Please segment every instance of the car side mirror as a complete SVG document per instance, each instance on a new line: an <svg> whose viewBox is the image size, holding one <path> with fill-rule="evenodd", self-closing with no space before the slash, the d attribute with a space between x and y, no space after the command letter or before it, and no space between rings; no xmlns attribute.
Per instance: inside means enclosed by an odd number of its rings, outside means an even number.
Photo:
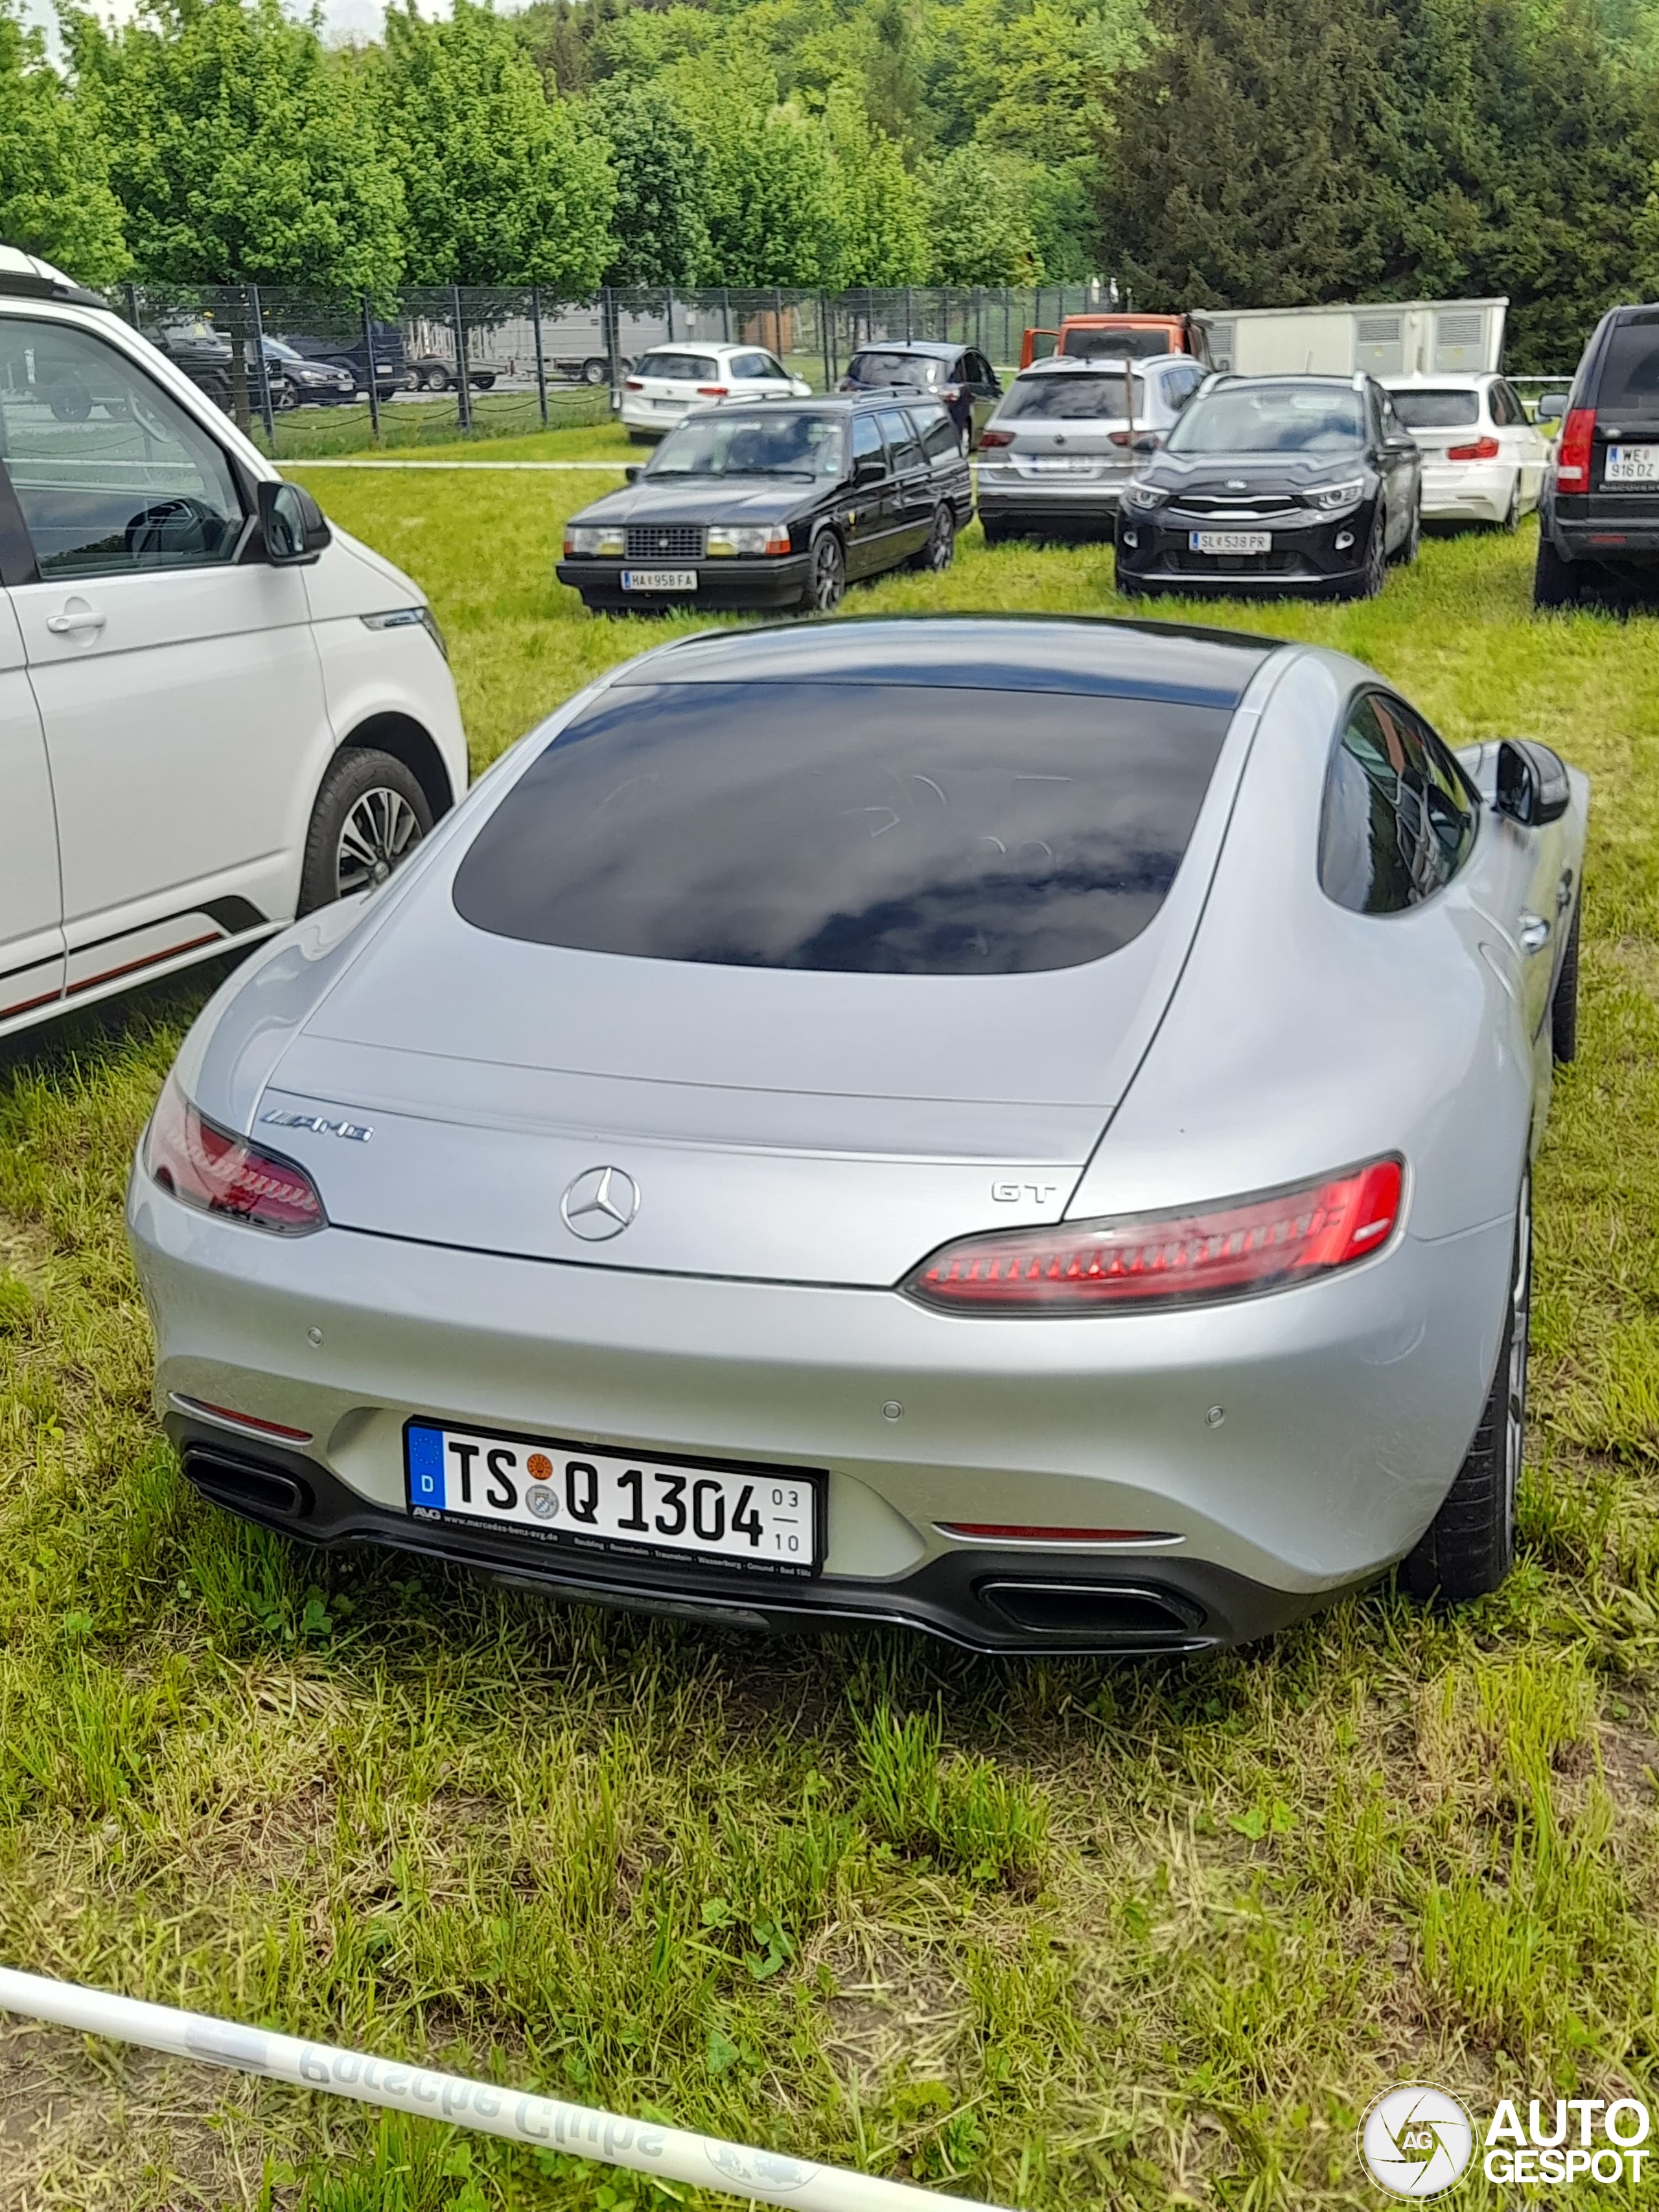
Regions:
<svg viewBox="0 0 1659 2212"><path fill-rule="evenodd" d="M1131 451L1139 453L1152 453L1160 449L1164 441L1163 434L1154 431L1146 430L1136 433L1131 440Z"/></svg>
<svg viewBox="0 0 1659 2212"><path fill-rule="evenodd" d="M1567 768L1552 749L1536 741L1510 739L1500 742L1497 766L1495 811L1524 827L1536 827L1561 818L1571 804L1571 787Z"/></svg>
<svg viewBox="0 0 1659 2212"><path fill-rule="evenodd" d="M855 463L853 479L855 485L881 483L884 479L886 473L885 463L879 456L866 455L860 458Z"/></svg>
<svg viewBox="0 0 1659 2212"><path fill-rule="evenodd" d="M258 486L258 508L268 560L271 565L306 565L315 562L331 540L331 531L317 502L302 487L288 482L262 480Z"/></svg>
<svg viewBox="0 0 1659 2212"><path fill-rule="evenodd" d="M1561 421L1566 410L1566 394L1559 392L1549 392L1542 395L1537 401L1534 412L1534 422L1540 423Z"/></svg>
<svg viewBox="0 0 1659 2212"><path fill-rule="evenodd" d="M642 473L642 465L635 464L626 465L623 472L626 483L632 485L638 482Z"/></svg>

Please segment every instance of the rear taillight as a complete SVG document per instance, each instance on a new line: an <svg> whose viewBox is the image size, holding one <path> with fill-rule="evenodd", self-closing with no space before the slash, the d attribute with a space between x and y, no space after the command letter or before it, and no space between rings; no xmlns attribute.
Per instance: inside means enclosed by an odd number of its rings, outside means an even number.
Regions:
<svg viewBox="0 0 1659 2212"><path fill-rule="evenodd" d="M696 388L699 396L714 398L728 396L728 387L719 385L701 386Z"/></svg>
<svg viewBox="0 0 1659 2212"><path fill-rule="evenodd" d="M941 388L940 397L946 404L954 404L961 395L960 387L954 385L946 385Z"/></svg>
<svg viewBox="0 0 1659 2212"><path fill-rule="evenodd" d="M1445 459L1451 461L1482 461L1494 459L1499 457L1501 447L1496 437L1482 436L1475 441L1448 447Z"/></svg>
<svg viewBox="0 0 1659 2212"><path fill-rule="evenodd" d="M644 390L645 386L643 380L631 378L625 380L624 389L632 392L640 392Z"/></svg>
<svg viewBox="0 0 1659 2212"><path fill-rule="evenodd" d="M1192 1211L989 1233L954 1242L927 1259L902 1287L921 1301L951 1310L1012 1312L1082 1313L1112 1308L1187 1305L1251 1295L1314 1279L1366 1258L1386 1245L1401 1216L1404 1164L1389 1154L1339 1175L1268 1194Z"/></svg>
<svg viewBox="0 0 1659 2212"><path fill-rule="evenodd" d="M1127 447L1131 442L1131 434L1127 429L1110 431L1107 434L1110 442L1120 447Z"/></svg>
<svg viewBox="0 0 1659 2212"><path fill-rule="evenodd" d="M1555 473L1559 485L1565 489L1587 491L1589 486L1595 416L1593 409L1572 409L1566 416L1557 448Z"/></svg>
<svg viewBox="0 0 1659 2212"><path fill-rule="evenodd" d="M306 1235L327 1224L320 1198L310 1178L298 1166L217 1127L198 1112L170 1075L161 1097L146 1139L146 1164L152 1179L184 1204L287 1236Z"/></svg>
<svg viewBox="0 0 1659 2212"><path fill-rule="evenodd" d="M999 448L1011 447L1014 441L1014 434L1005 429L988 428L982 433L980 441L981 448Z"/></svg>

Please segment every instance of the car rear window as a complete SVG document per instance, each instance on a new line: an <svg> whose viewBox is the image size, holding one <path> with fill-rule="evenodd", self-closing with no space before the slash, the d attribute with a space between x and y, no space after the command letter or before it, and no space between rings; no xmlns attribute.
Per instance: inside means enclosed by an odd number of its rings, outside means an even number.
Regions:
<svg viewBox="0 0 1659 2212"><path fill-rule="evenodd" d="M1475 424L1480 419L1479 393L1469 390L1393 389L1390 393L1395 412L1408 429L1464 427Z"/></svg>
<svg viewBox="0 0 1659 2212"><path fill-rule="evenodd" d="M1059 350L1070 357L1144 360L1179 350L1170 331L1153 329L1092 329L1085 327L1064 331Z"/></svg>
<svg viewBox="0 0 1659 2212"><path fill-rule="evenodd" d="M1616 325L1610 337L1598 380L1595 402L1599 412L1659 414L1659 313L1638 315Z"/></svg>
<svg viewBox="0 0 1659 2212"><path fill-rule="evenodd" d="M1062 969L1110 955L1140 933L1158 911L1181 863L1231 718L1227 710L1129 698L834 682L763 682L666 684L612 691L557 736L485 822L456 875L453 902L466 921L503 937L597 952L729 966L889 974L985 975Z"/></svg>
<svg viewBox="0 0 1659 2212"><path fill-rule="evenodd" d="M1050 372L1015 378L997 412L999 421L1030 417L1054 419L1127 419L1132 404L1136 416L1144 415L1146 405L1144 380L1115 374L1081 372L1070 374Z"/></svg>
<svg viewBox="0 0 1659 2212"><path fill-rule="evenodd" d="M640 361L637 373L643 376L698 382L713 382L718 380L718 364L714 358L682 352L657 352L646 355Z"/></svg>
<svg viewBox="0 0 1659 2212"><path fill-rule="evenodd" d="M898 386L927 390L940 382L944 363L935 357L883 351L865 351L856 356L849 365L848 376L856 383L868 386Z"/></svg>

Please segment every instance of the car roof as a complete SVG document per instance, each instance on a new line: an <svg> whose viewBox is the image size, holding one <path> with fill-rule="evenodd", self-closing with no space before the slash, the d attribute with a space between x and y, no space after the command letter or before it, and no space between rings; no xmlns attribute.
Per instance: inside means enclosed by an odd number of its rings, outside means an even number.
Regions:
<svg viewBox="0 0 1659 2212"><path fill-rule="evenodd" d="M950 342L920 340L884 340L868 339L855 349L854 358L866 352L881 352L939 358L951 358L969 349L970 342Z"/></svg>
<svg viewBox="0 0 1659 2212"><path fill-rule="evenodd" d="M944 404L935 394L913 392L902 387L884 386L843 393L817 393L769 398L762 394L690 408L684 419L704 415L730 417L747 409L768 419L789 411L856 411L897 406L944 411Z"/></svg>
<svg viewBox="0 0 1659 2212"><path fill-rule="evenodd" d="M635 359L643 360L654 354L696 352L716 356L750 352L768 352L771 349L758 342L744 343L688 337L657 342L642 351Z"/></svg>
<svg viewBox="0 0 1659 2212"><path fill-rule="evenodd" d="M1175 365L1200 366L1193 356L1170 353L1136 358L1119 356L1092 356L1057 354L1035 360L1017 373L1020 378L1039 375L1073 375L1103 372L1115 373L1132 368L1137 375L1165 369Z"/></svg>
<svg viewBox="0 0 1659 2212"><path fill-rule="evenodd" d="M1357 382L1377 381L1365 370L1346 374L1298 372L1252 373L1229 371L1214 373L1211 380L1216 386L1237 386L1284 385L1299 387L1316 386L1334 390L1354 390Z"/></svg>
<svg viewBox="0 0 1659 2212"><path fill-rule="evenodd" d="M1286 647L1283 641L1169 623L1099 617L999 615L866 617L703 633L663 646L617 672L617 685L692 682L841 683L929 689L1062 693L1137 698L1231 710L1265 659Z"/></svg>
<svg viewBox="0 0 1659 2212"><path fill-rule="evenodd" d="M52 264L20 248L0 243L0 300L9 295L35 299L46 298L109 312L109 303L102 295L82 287Z"/></svg>

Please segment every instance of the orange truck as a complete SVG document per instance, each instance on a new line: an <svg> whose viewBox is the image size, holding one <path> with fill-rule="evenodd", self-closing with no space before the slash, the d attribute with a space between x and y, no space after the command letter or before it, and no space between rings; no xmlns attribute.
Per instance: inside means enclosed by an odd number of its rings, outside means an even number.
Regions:
<svg viewBox="0 0 1659 2212"><path fill-rule="evenodd" d="M1203 355L1197 327L1187 314L1150 314L1107 312L1066 315L1057 330L1027 328L1023 336L1020 368L1054 353L1079 356L1140 359L1170 352Z"/></svg>

